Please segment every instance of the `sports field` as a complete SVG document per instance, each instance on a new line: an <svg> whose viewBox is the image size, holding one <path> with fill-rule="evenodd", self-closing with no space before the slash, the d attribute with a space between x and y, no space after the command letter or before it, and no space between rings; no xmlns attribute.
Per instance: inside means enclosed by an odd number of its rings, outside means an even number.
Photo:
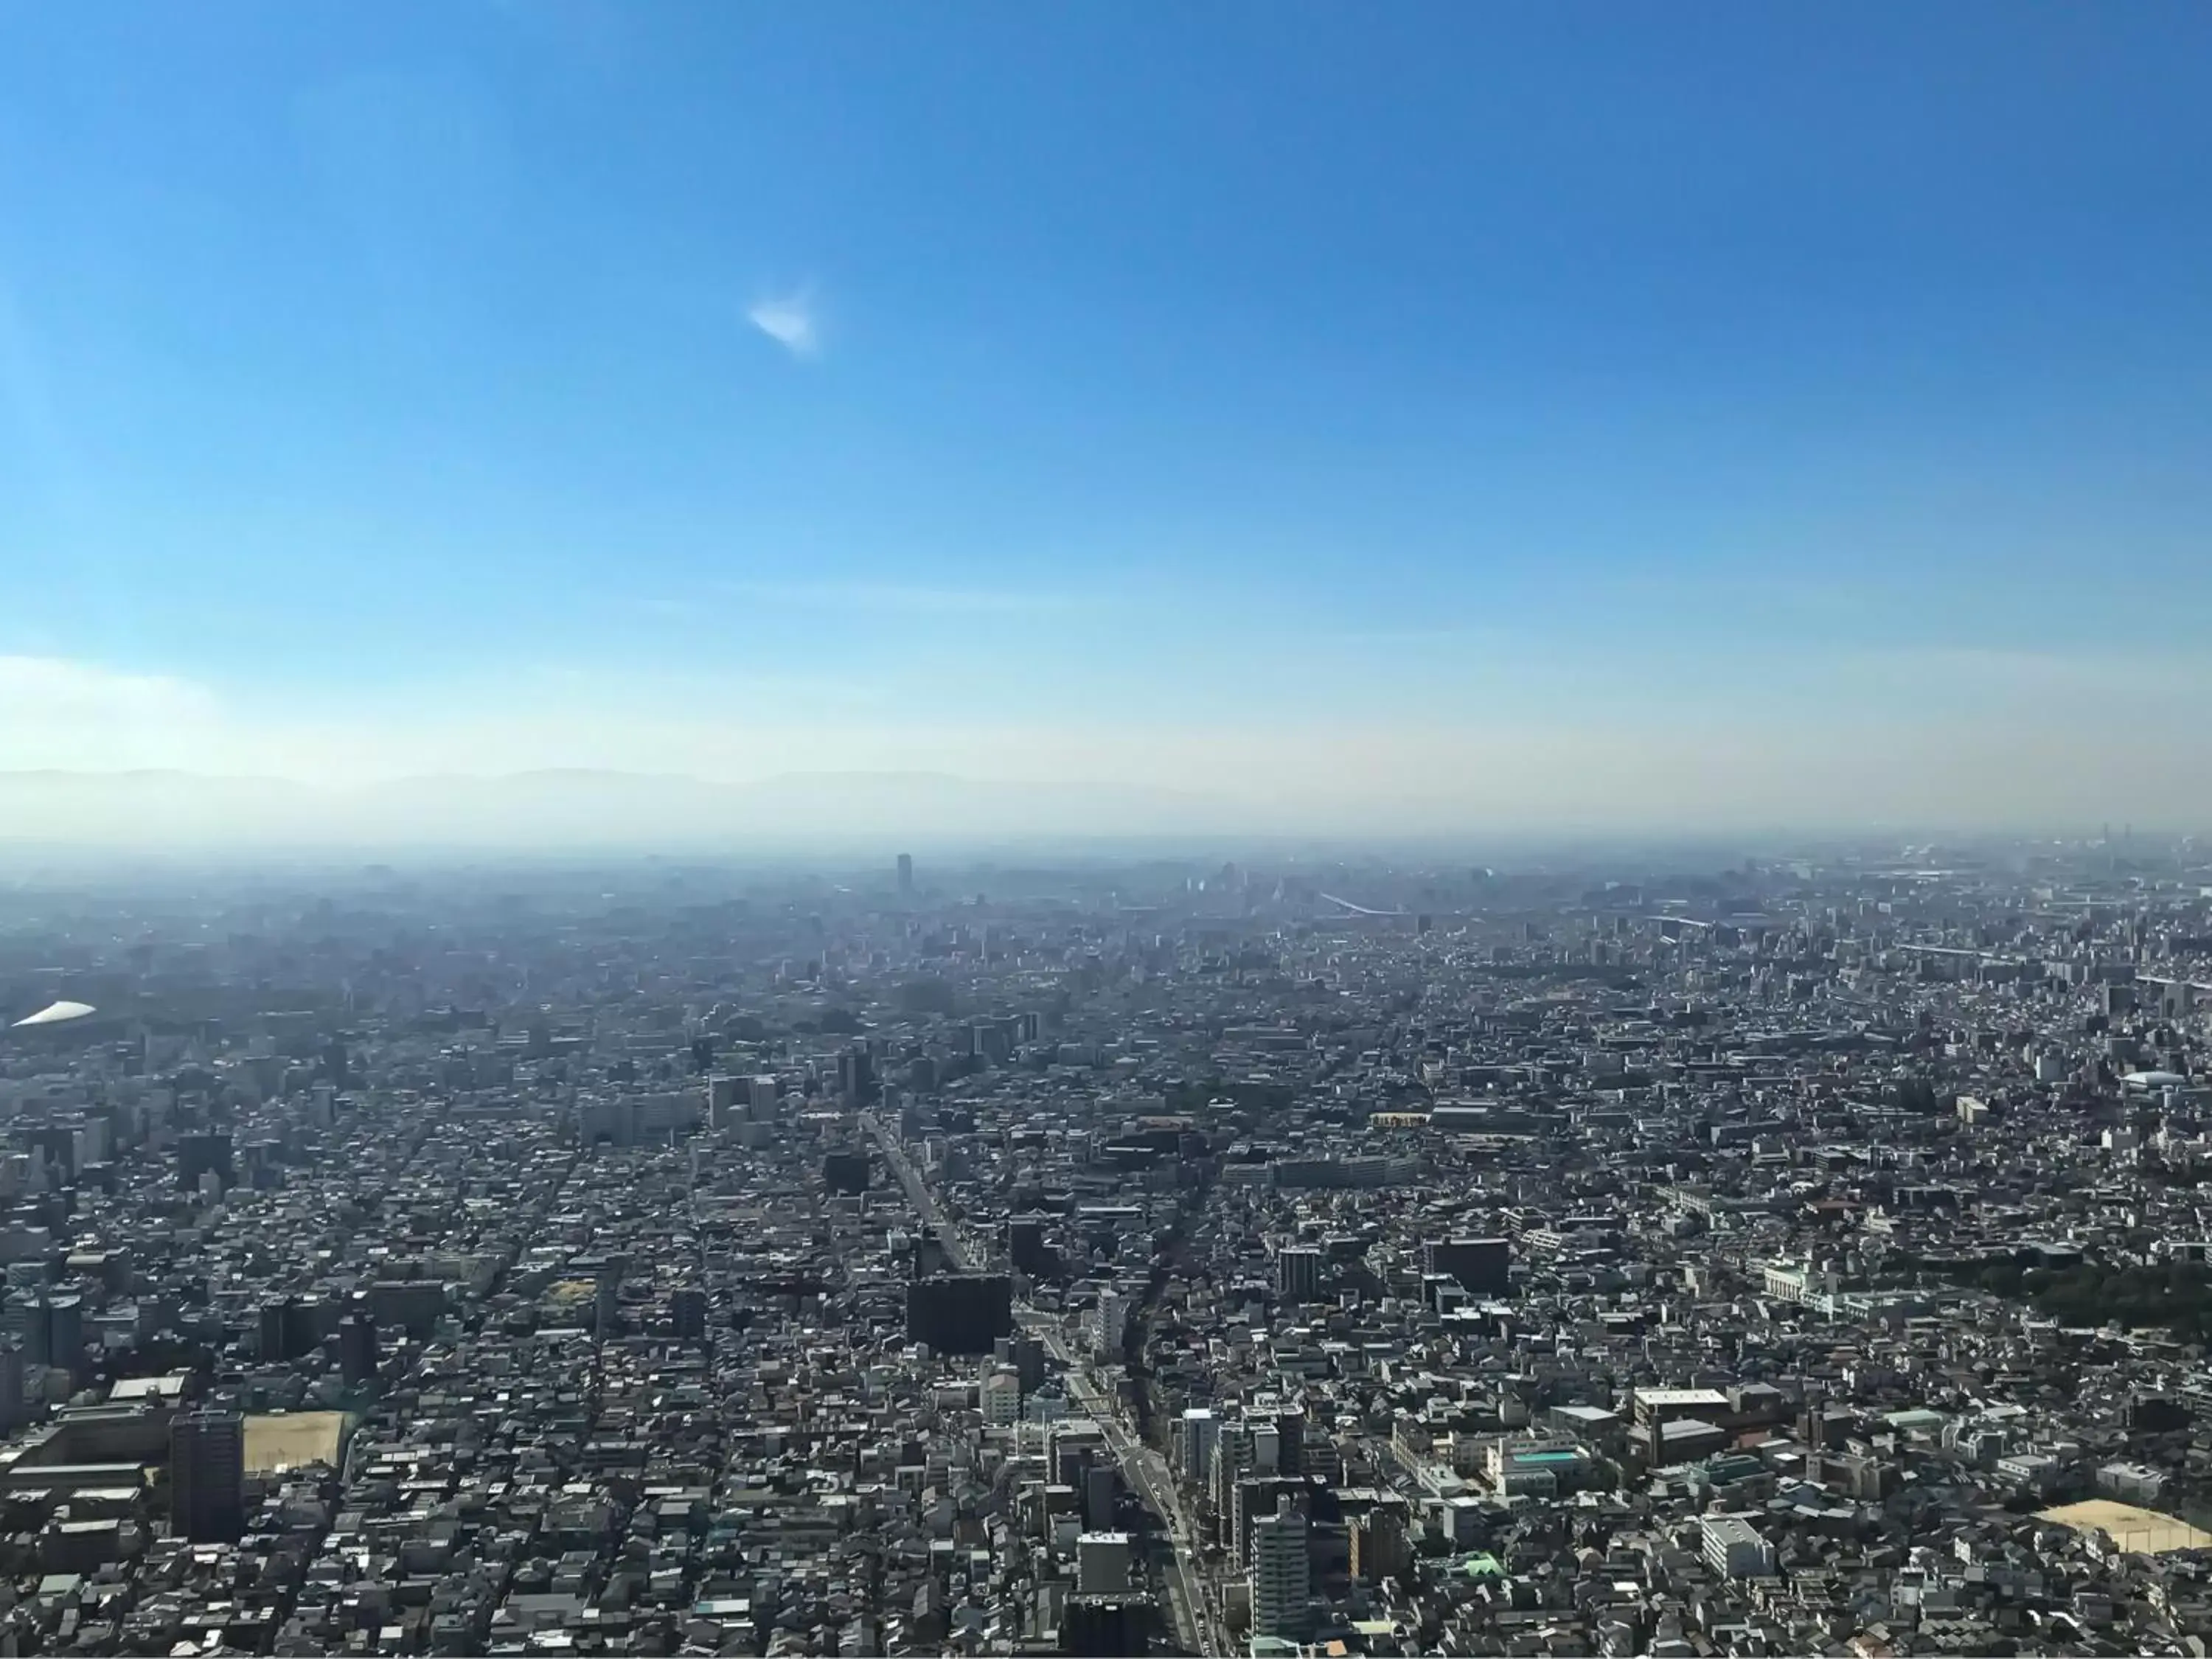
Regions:
<svg viewBox="0 0 2212 1659"><path fill-rule="evenodd" d="M270 1474L319 1462L336 1468L343 1437L346 1415L339 1411L258 1414L247 1417L245 1427L245 1465L248 1474Z"/></svg>
<svg viewBox="0 0 2212 1659"><path fill-rule="evenodd" d="M2212 1548L2212 1535L2170 1516L2133 1505L2102 1499L2082 1501L2040 1512L2038 1518L2063 1524L2084 1532L2099 1529L2106 1530L2123 1550L2153 1554L2193 1548Z"/></svg>

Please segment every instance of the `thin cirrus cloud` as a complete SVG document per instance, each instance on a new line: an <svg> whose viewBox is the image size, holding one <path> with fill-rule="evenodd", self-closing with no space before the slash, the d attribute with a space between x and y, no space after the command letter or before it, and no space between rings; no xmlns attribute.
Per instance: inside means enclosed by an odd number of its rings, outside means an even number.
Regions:
<svg viewBox="0 0 2212 1659"><path fill-rule="evenodd" d="M819 309L811 292L801 289L782 295L765 297L755 302L746 312L747 318L757 329L798 358L810 358L818 355L823 340Z"/></svg>
<svg viewBox="0 0 2212 1659"><path fill-rule="evenodd" d="M1064 611L1073 606L1073 595L1026 590L868 582L786 583L745 582L733 585L732 592L755 603L794 608L915 615L971 616L1030 614Z"/></svg>

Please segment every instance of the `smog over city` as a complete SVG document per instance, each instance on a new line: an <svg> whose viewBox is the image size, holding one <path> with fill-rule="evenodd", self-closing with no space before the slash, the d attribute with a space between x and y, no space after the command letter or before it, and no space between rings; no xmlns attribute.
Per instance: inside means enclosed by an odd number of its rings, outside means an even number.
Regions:
<svg viewBox="0 0 2212 1659"><path fill-rule="evenodd" d="M0 5L0 1651L13 1655L1601 1656L2206 1655L2212 1629L2212 14L2201 6L1321 3L436 1Z"/></svg>

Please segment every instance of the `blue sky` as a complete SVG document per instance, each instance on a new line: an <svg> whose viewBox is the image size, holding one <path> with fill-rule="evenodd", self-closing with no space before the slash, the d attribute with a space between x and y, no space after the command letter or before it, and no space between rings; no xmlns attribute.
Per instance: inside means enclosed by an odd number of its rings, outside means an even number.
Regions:
<svg viewBox="0 0 2212 1659"><path fill-rule="evenodd" d="M602 5L588 0L58 7L0 3L0 765L179 766L336 777L514 765L656 765L740 777L796 767L932 766L980 775L1224 785L1286 801L1348 776L1379 799L1498 768L1470 810L1568 811L1547 778L1725 742L1745 753L1704 795L1814 817L1840 811L1776 750L1923 750L1931 786L1963 744L2059 777L2060 808L2203 750L2212 597L2212 15L2197 5Z"/></svg>

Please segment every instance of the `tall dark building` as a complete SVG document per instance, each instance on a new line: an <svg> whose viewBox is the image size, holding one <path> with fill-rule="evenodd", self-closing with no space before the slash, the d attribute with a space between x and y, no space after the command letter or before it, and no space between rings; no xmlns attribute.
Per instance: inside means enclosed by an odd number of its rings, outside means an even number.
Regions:
<svg viewBox="0 0 2212 1659"><path fill-rule="evenodd" d="M1504 1237L1485 1238L1456 1237L1441 1241L1431 1241L1424 1245L1424 1271L1451 1276L1471 1295L1503 1295L1510 1289L1510 1241Z"/></svg>
<svg viewBox="0 0 2212 1659"><path fill-rule="evenodd" d="M172 1428L171 1453L172 1522L178 1533L192 1542L236 1541L244 1532L244 1418L234 1412L193 1412L179 1416Z"/></svg>
<svg viewBox="0 0 2212 1659"><path fill-rule="evenodd" d="M908 1340L925 1343L936 1353L971 1355L991 1354L999 1339L1012 1334L1012 1280L1006 1274L957 1273L917 1279L908 1286L906 1333Z"/></svg>
<svg viewBox="0 0 2212 1659"><path fill-rule="evenodd" d="M846 1107L856 1109L872 1104L877 1093L872 1057L865 1046L854 1044L839 1056L839 1085L842 1101Z"/></svg>
<svg viewBox="0 0 2212 1659"><path fill-rule="evenodd" d="M1033 1276L1043 1275L1050 1270L1050 1256L1045 1243L1044 1222L1039 1218L1026 1217L1012 1219L1008 1224L1007 1238L1010 1258L1017 1271Z"/></svg>
<svg viewBox="0 0 2212 1659"><path fill-rule="evenodd" d="M896 866L898 891L902 896L911 896L915 890L913 859L910 854L902 853L897 856Z"/></svg>
<svg viewBox="0 0 2212 1659"><path fill-rule="evenodd" d="M1071 1656L1123 1656L1146 1653L1150 1638L1154 1604L1149 1597L1136 1595L1077 1595L1066 1598L1060 1628L1060 1652Z"/></svg>
<svg viewBox="0 0 2212 1659"><path fill-rule="evenodd" d="M702 1341L707 1334L709 1306L708 1293L703 1288L694 1285L678 1286L671 1294L671 1316L675 1334L682 1341Z"/></svg>
<svg viewBox="0 0 2212 1659"><path fill-rule="evenodd" d="M49 1364L76 1374L82 1370L84 1342L82 1297L68 1294L52 1296L47 1303Z"/></svg>
<svg viewBox="0 0 2212 1659"><path fill-rule="evenodd" d="M1315 1299L1320 1291L1325 1258L1320 1249L1310 1247L1290 1246L1279 1250L1276 1261L1278 1295L1285 1301L1299 1302Z"/></svg>
<svg viewBox="0 0 2212 1659"><path fill-rule="evenodd" d="M342 1378L349 1385L362 1383L375 1376L380 1361L378 1333L374 1322L364 1314L353 1314L340 1320L337 1328Z"/></svg>
<svg viewBox="0 0 2212 1659"><path fill-rule="evenodd" d="M830 1152L823 1158L823 1176L825 1186L830 1193L856 1195L868 1192L871 1178L870 1158L866 1150Z"/></svg>
<svg viewBox="0 0 2212 1659"><path fill-rule="evenodd" d="M178 1164L179 1185L187 1191L196 1190L203 1175L211 1172L219 1176L227 1187L234 1182L233 1140L229 1132L204 1132L182 1135L178 1143Z"/></svg>
<svg viewBox="0 0 2212 1659"><path fill-rule="evenodd" d="M293 1357L289 1347L289 1309L287 1302L282 1299L264 1304L259 1310L257 1354L264 1364L281 1364Z"/></svg>
<svg viewBox="0 0 2212 1659"><path fill-rule="evenodd" d="M994 1343L994 1352L1000 1361L1015 1366L1021 1392L1025 1396L1036 1392L1043 1382L1045 1351L1042 1340L1024 1333L1018 1333Z"/></svg>
<svg viewBox="0 0 2212 1659"><path fill-rule="evenodd" d="M1304 1448L1306 1414L1302 1407L1289 1407L1279 1412L1277 1418L1278 1440L1278 1468L1284 1475L1297 1476L1304 1474Z"/></svg>

